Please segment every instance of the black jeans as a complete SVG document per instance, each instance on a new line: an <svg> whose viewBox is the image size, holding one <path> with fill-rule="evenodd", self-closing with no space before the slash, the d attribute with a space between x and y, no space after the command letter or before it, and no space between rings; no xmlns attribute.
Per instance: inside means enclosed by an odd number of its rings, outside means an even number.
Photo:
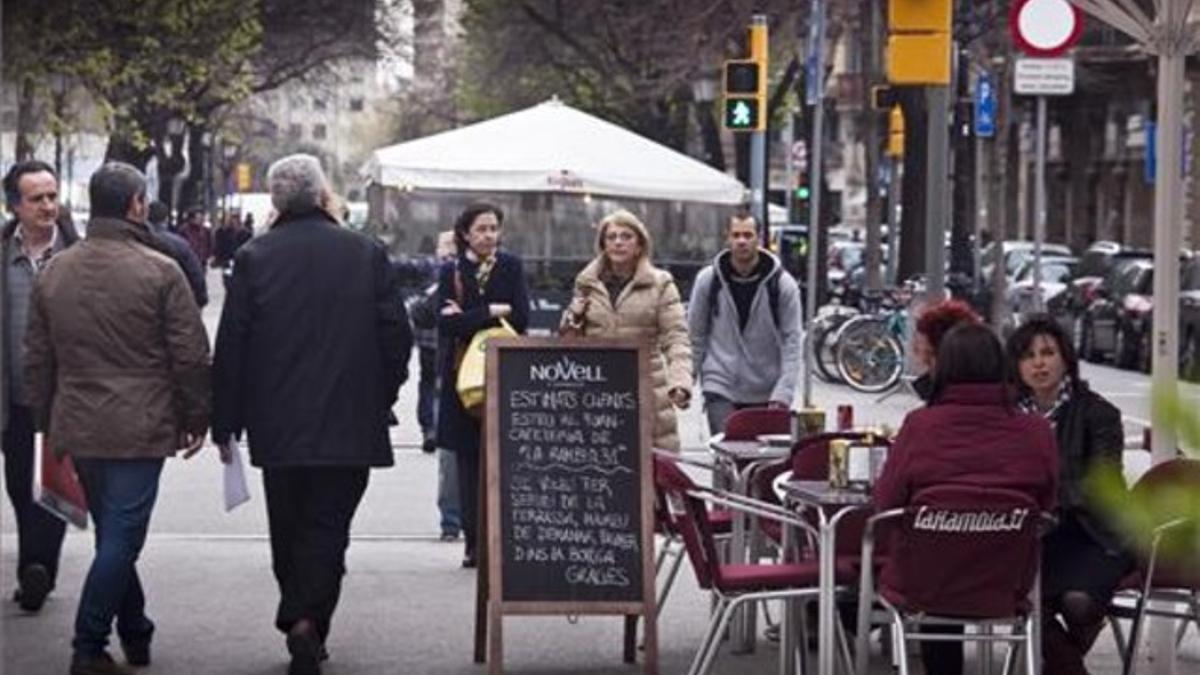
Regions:
<svg viewBox="0 0 1200 675"><path fill-rule="evenodd" d="M432 439L436 431L435 411L438 403L436 349L420 347L419 354L418 409L417 408L418 420L424 439Z"/></svg>
<svg viewBox="0 0 1200 675"><path fill-rule="evenodd" d="M460 508L460 520L467 556L473 556L477 550L477 541L480 533L479 508L480 454L485 451L482 447L477 450L462 449L455 451L458 471L458 485Z"/></svg>
<svg viewBox="0 0 1200 675"><path fill-rule="evenodd" d="M26 406L10 405L8 412L8 423L3 435L3 450L5 457L5 480L6 490L16 516L18 537L18 573L30 564L42 564L48 569L52 585L56 578L66 523L33 502L34 449L35 433L31 412Z"/></svg>
<svg viewBox="0 0 1200 675"><path fill-rule="evenodd" d="M322 640L328 635L333 614L340 596L341 584L345 571L345 553L348 547L351 521L368 484L369 467L341 467L305 466L301 467L264 467L263 474L271 543L273 570L281 595L276 617L276 628L286 633L301 618L313 621Z"/></svg>

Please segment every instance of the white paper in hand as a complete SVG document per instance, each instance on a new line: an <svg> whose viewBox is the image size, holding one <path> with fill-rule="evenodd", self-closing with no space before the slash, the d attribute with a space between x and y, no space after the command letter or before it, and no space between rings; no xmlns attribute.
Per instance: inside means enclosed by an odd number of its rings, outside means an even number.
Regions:
<svg viewBox="0 0 1200 675"><path fill-rule="evenodd" d="M228 512L250 500L243 459L240 449L235 443L232 448L232 458L228 464L223 464L224 474L224 494L225 510Z"/></svg>

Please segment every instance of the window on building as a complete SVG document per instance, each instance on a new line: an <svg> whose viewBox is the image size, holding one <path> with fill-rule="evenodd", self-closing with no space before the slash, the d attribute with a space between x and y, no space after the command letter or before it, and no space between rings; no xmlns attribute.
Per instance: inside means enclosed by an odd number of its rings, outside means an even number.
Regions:
<svg viewBox="0 0 1200 675"><path fill-rule="evenodd" d="M363 111L364 107L364 100L361 98L352 98L349 103L349 107L350 111L355 112L359 112Z"/></svg>
<svg viewBox="0 0 1200 675"><path fill-rule="evenodd" d="M322 124L314 124L312 131L312 138L315 140L322 140L326 139L327 134L326 125Z"/></svg>
<svg viewBox="0 0 1200 675"><path fill-rule="evenodd" d="M288 128L288 134L289 138L296 140L300 139L302 136L302 128L301 124L297 123L291 123Z"/></svg>
<svg viewBox="0 0 1200 675"><path fill-rule="evenodd" d="M322 111L326 109L326 100L318 98L313 100L313 106L314 110Z"/></svg>

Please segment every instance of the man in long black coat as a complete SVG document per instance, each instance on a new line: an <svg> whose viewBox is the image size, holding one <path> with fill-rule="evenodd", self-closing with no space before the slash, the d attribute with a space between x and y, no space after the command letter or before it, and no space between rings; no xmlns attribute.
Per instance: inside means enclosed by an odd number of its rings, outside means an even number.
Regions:
<svg viewBox="0 0 1200 675"><path fill-rule="evenodd" d="M263 469L274 570L281 594L275 626L286 634L292 674L318 673L332 616L338 600L351 521L367 485L370 468L393 465L387 415L405 378L412 337L385 251L380 244L340 226L320 208L329 190L318 160L310 155L293 155L277 161L267 173L274 207L280 215L270 231L239 249L219 327L214 358L213 441L225 447L246 430L252 463Z"/></svg>

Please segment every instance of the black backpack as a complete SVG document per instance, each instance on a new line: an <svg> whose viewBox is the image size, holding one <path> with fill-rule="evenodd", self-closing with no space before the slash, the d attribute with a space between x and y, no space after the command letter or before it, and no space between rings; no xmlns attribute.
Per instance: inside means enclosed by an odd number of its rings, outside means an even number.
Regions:
<svg viewBox="0 0 1200 675"><path fill-rule="evenodd" d="M776 329L780 327L779 307L780 297L779 280L782 274L776 273L771 275L767 281L768 302ZM714 265L710 287L709 300L711 318L719 315L719 293L723 285L722 279L718 269Z"/></svg>

